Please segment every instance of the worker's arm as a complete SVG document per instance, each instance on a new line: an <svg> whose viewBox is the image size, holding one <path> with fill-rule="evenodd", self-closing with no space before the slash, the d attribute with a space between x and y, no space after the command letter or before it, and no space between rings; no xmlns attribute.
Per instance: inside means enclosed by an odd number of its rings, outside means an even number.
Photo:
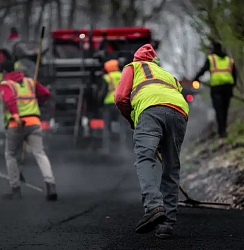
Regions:
<svg viewBox="0 0 244 250"><path fill-rule="evenodd" d="M0 85L1 97L7 109L12 115L15 119L16 120L18 120L18 110L17 105L16 98L13 93L12 89L7 85L3 84L4 85Z"/></svg>
<svg viewBox="0 0 244 250"><path fill-rule="evenodd" d="M130 115L132 108L130 102L130 97L132 89L133 84L134 70L133 66L129 66L124 68L119 82L115 91L114 97L115 103L117 107L120 112L127 120L133 129L134 126L134 123L131 118Z"/></svg>
<svg viewBox="0 0 244 250"><path fill-rule="evenodd" d="M44 104L48 99L51 95L50 91L46 89L43 85L38 82L36 84L36 97L38 101L39 104Z"/></svg>
<svg viewBox="0 0 244 250"><path fill-rule="evenodd" d="M207 59L204 65L201 69L197 74L193 80L198 81L199 81L199 79L205 72L209 70L210 66L209 60Z"/></svg>

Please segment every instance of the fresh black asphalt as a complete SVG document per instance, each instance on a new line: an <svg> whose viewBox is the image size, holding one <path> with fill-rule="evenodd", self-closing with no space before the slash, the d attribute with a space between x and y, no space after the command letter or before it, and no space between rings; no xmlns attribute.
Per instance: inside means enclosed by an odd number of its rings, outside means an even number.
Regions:
<svg viewBox="0 0 244 250"><path fill-rule="evenodd" d="M75 152L60 151L50 155L56 179L59 196L59 201L55 203L49 203L45 201L44 194L23 186L23 201L0 201L0 250L16 249L25 250L94 250L114 250L119 249L123 250L132 249L136 250L143 249L195 250L199 249L204 250L239 250L244 249L244 215L243 211L231 210L223 210L180 208L178 216L178 224L172 239L164 241L155 238L154 233L143 235L136 234L134 229L136 224L143 214L139 187L136 175L136 171L133 165L134 158L133 154L126 153L122 156L116 156L109 158L90 153L82 154ZM26 166L24 171L26 179L33 184L43 186L40 172L32 158L27 156ZM2 193L7 190L7 182L0 178L0 189ZM1 162L0 172L6 173L4 161Z"/></svg>

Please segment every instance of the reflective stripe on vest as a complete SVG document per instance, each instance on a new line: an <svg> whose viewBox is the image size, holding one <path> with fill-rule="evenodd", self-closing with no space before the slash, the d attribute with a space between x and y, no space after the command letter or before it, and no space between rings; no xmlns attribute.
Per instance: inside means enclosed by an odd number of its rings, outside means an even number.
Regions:
<svg viewBox="0 0 244 250"><path fill-rule="evenodd" d="M210 55L210 56L212 63L213 67L214 68L210 69L210 73L212 74L218 72L228 73L232 73L233 65L233 61L229 56L228 58L229 62L229 66L228 67L223 69L219 69L217 65L217 60L216 55Z"/></svg>
<svg viewBox="0 0 244 250"><path fill-rule="evenodd" d="M179 90L178 82L176 78L174 78L177 86L178 88L177 88L172 84L157 78L153 78L154 76L149 64L145 62L138 62L141 63L141 67L144 74L146 80L139 83L132 92L130 98L130 102L132 102L134 97L135 97L142 88L148 85L153 84L162 84L167 86L171 88L179 91Z"/></svg>
<svg viewBox="0 0 244 250"><path fill-rule="evenodd" d="M131 94L130 100L132 103L133 99L144 86L151 84L162 84L167 86L173 89L178 90L177 88L176 88L171 84L161 80L162 79L153 79L149 80L146 80L138 84Z"/></svg>
<svg viewBox="0 0 244 250"><path fill-rule="evenodd" d="M2 81L1 84L5 84L11 88L16 99L17 105L18 113L20 117L31 116L40 116L40 111L38 105L37 99L35 95L35 91L34 80L26 78L24 78L22 84L22 86L18 83L11 80L7 81ZM4 127L7 128L9 124L9 122L12 118L12 115L7 108L4 102L3 101L3 105L4 117L3 115L4 123Z"/></svg>
<svg viewBox="0 0 244 250"><path fill-rule="evenodd" d="M15 82L11 80L3 81L7 83L8 83L8 84L11 88L15 97L16 97L16 100L20 102L25 101L29 101L31 100L36 101L36 99L34 87L31 83L29 79L25 78L24 77L24 81L27 85L29 90L29 95L23 95L19 94L15 85Z"/></svg>

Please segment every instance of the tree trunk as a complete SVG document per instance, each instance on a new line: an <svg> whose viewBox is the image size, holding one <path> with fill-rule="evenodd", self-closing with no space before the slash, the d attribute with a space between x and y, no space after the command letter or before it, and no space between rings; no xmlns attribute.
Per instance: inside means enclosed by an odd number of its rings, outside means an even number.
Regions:
<svg viewBox="0 0 244 250"><path fill-rule="evenodd" d="M118 9L119 11L121 7L121 3L120 0L110 0L110 11L111 9L110 18L111 22L110 23L112 27L117 27L121 26L121 18L119 14L118 16Z"/></svg>
<svg viewBox="0 0 244 250"><path fill-rule="evenodd" d="M49 0L43 0L42 7L42 8L40 12L38 20L36 26L35 25L34 37L37 37L40 31L40 27L42 23L43 16L46 5L48 1Z"/></svg>
<svg viewBox="0 0 244 250"><path fill-rule="evenodd" d="M62 11L63 7L62 9L62 4L60 0L55 0L57 5L57 19L58 21L57 25L58 29L62 29L63 25L62 18Z"/></svg>
<svg viewBox="0 0 244 250"><path fill-rule="evenodd" d="M122 14L123 22L125 27L134 27L136 22L137 14L138 14L137 11L135 4L135 0L130 0L129 4L129 8L124 10Z"/></svg>
<svg viewBox="0 0 244 250"><path fill-rule="evenodd" d="M97 27L99 23L102 12L101 10L102 6L100 2L99 4L99 1L95 0L89 0L90 8L90 24L94 25L93 26L93 28L97 28Z"/></svg>
<svg viewBox="0 0 244 250"><path fill-rule="evenodd" d="M74 25L75 16L76 12L77 0L72 0L70 8L69 16L68 17L68 21L67 28L69 29L73 29Z"/></svg>
<svg viewBox="0 0 244 250"><path fill-rule="evenodd" d="M25 12L23 23L23 34L24 40L29 40L30 22L30 18L32 13L31 13L33 1L32 0L28 0L25 4L24 9L24 14Z"/></svg>

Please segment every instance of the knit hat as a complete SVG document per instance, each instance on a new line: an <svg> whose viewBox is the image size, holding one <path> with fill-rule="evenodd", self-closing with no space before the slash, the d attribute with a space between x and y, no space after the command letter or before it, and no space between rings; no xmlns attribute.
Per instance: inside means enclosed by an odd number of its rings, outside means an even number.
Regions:
<svg viewBox="0 0 244 250"><path fill-rule="evenodd" d="M104 67L107 72L118 71L119 71L119 61L117 60L110 60L104 63Z"/></svg>
<svg viewBox="0 0 244 250"><path fill-rule="evenodd" d="M8 40L16 38L18 38L18 32L16 27L11 27L9 37L8 35Z"/></svg>

